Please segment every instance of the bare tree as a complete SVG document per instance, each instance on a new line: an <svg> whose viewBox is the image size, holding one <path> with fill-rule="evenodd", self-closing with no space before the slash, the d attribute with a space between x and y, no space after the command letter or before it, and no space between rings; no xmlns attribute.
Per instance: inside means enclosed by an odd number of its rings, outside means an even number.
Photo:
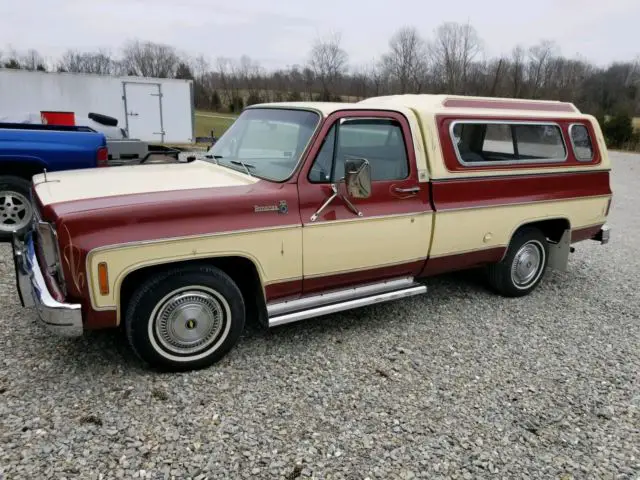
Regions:
<svg viewBox="0 0 640 480"><path fill-rule="evenodd" d="M373 62L367 69L367 75L370 79L371 83L372 95L375 96L379 96L388 90L387 89L388 79L386 74L380 63Z"/></svg>
<svg viewBox="0 0 640 480"><path fill-rule="evenodd" d="M554 43L544 39L540 44L534 46L529 49L529 62L527 68L527 74L529 86L529 95L533 98L539 98L539 90L543 87L545 75L545 72L554 54L556 47Z"/></svg>
<svg viewBox="0 0 640 480"><path fill-rule="evenodd" d="M105 51L89 52L82 52L71 50L67 50L58 63L58 71L62 71L78 73L85 73L107 75L116 73L117 67L109 52Z"/></svg>
<svg viewBox="0 0 640 480"><path fill-rule="evenodd" d="M515 98L521 97L523 86L525 82L524 50L521 46L518 46L513 49L511 56L510 81L511 85L511 95Z"/></svg>
<svg viewBox="0 0 640 480"><path fill-rule="evenodd" d="M34 49L30 49L27 53L23 55L19 61L22 67L27 70L34 70L47 71L46 63L43 57Z"/></svg>
<svg viewBox="0 0 640 480"><path fill-rule="evenodd" d="M381 65L389 80L397 85L399 93L420 93L427 75L428 65L428 55L427 44L414 27L403 27L392 36L389 42L389 52L382 56Z"/></svg>
<svg viewBox="0 0 640 480"><path fill-rule="evenodd" d="M341 36L338 34L332 34L325 38L317 40L312 46L309 65L315 76L320 82L322 90L322 99L328 100L341 76L345 74L347 70L347 66L348 56L346 52L341 46Z"/></svg>
<svg viewBox="0 0 640 480"><path fill-rule="evenodd" d="M448 93L465 93L469 72L469 67L482 48L481 41L475 29L469 24L464 25L453 22L448 22L439 26L436 30L434 39L431 48L435 64L435 69Z"/></svg>
<svg viewBox="0 0 640 480"><path fill-rule="evenodd" d="M504 70L506 69L507 60L503 58L500 58L496 61L490 62L488 69L488 79L491 83L490 89L486 94L493 97L498 95L498 92L502 91L502 81L507 78L504 74Z"/></svg>
<svg viewBox="0 0 640 480"><path fill-rule="evenodd" d="M369 78L367 72L367 67L362 66L358 66L353 69L353 73L349 76L346 87L348 95L358 101L367 97L369 89Z"/></svg>
<svg viewBox="0 0 640 480"><path fill-rule="evenodd" d="M242 87L247 90L248 96L247 102L251 104L261 102L262 69L258 62L253 61L250 57L243 55L240 59L236 69L237 75L242 83Z"/></svg>
<svg viewBox="0 0 640 480"><path fill-rule="evenodd" d="M143 42L136 40L126 44L123 50L123 61L127 69L129 74L148 77L167 78L174 76L180 60L178 55L172 46L150 42Z"/></svg>
<svg viewBox="0 0 640 480"><path fill-rule="evenodd" d="M305 91L307 95L307 100L313 100L313 89L316 77L313 70L309 67L305 67L302 72L303 79Z"/></svg>

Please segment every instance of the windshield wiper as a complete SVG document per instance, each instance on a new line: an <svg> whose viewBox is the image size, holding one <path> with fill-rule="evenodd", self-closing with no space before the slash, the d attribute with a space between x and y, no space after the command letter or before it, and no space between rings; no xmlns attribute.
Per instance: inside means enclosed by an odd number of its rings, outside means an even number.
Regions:
<svg viewBox="0 0 640 480"><path fill-rule="evenodd" d="M205 158L211 159L215 159L216 165L220 165L219 164L218 160L224 157L221 155L205 154Z"/></svg>
<svg viewBox="0 0 640 480"><path fill-rule="evenodd" d="M246 172L249 176L252 176L250 172L249 168L256 168L255 165L245 163L241 161L235 161L233 160L229 162L236 165L240 165L245 168Z"/></svg>

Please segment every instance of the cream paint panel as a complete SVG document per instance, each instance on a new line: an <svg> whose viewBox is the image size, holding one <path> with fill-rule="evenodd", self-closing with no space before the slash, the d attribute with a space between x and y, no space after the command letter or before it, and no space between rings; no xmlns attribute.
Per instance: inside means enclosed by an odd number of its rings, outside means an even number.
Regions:
<svg viewBox="0 0 640 480"><path fill-rule="evenodd" d="M534 221L555 218L567 218L573 229L604 223L608 196L574 200L494 207L437 212L435 222L434 239L431 251L431 258L499 246L507 246L513 233L520 225ZM490 239L485 242L485 235L490 235Z"/></svg>
<svg viewBox="0 0 640 480"><path fill-rule="evenodd" d="M144 266L194 259L227 256L241 256L252 260L257 267L263 285L302 277L302 227L287 228L244 232L227 234L174 239L149 243L125 245L94 251L87 260L93 306L98 309L113 308L119 304L119 293L122 282L127 274ZM101 295L98 288L97 265L101 262L106 262L108 266L109 283L110 287L108 295Z"/></svg>
<svg viewBox="0 0 640 480"><path fill-rule="evenodd" d="M409 262L427 257L432 228L432 213L428 213L381 218L339 221L305 225L303 229L303 272L305 277L322 276Z"/></svg>
<svg viewBox="0 0 640 480"><path fill-rule="evenodd" d="M44 183L44 175L40 174L34 177L34 183L38 184L36 190L44 204L103 197L142 193L204 188L250 185L260 180L234 170L203 161L195 161L184 164L162 164L127 166L62 171L46 174L48 182Z"/></svg>

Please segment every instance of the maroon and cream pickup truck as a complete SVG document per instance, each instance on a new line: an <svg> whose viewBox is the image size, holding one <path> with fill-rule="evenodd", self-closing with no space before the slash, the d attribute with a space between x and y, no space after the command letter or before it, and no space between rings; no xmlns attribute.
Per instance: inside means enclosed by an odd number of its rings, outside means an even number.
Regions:
<svg viewBox="0 0 640 480"><path fill-rule="evenodd" d="M248 107L205 155L189 163L69 171L33 177L34 223L25 236L14 236L13 247L22 305L35 308L41 321L58 335L77 336L86 330L122 327L131 346L142 360L157 368L180 370L207 367L223 357L236 343L248 318L270 327L426 292L427 277L451 271L480 267L486 270L487 285L500 295L521 298L538 286L547 268L566 269L572 244L590 239L607 244L610 235L606 222L611 203L610 162L599 123L570 103L437 95L401 95L372 98L356 103L271 103Z"/></svg>

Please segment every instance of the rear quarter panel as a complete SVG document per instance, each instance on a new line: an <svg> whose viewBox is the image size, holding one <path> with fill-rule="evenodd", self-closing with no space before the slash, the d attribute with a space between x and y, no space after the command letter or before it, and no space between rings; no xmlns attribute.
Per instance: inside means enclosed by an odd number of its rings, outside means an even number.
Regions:
<svg viewBox="0 0 640 480"><path fill-rule="evenodd" d="M584 239L582 233L592 231L605 223L612 194L610 183L610 162L600 127L593 116L577 114L571 118L518 116L480 116L462 113L426 116L421 119L427 147L432 186L432 196L435 208L433 237L426 273L437 273L499 261L505 253L513 234L522 225L544 220L564 219L569 222L574 241ZM502 166L462 166L458 161L449 130L450 122L456 119L550 121L560 124L567 151L566 162ZM596 153L592 162L581 162L576 159L568 133L569 125L576 122L587 124Z"/></svg>

